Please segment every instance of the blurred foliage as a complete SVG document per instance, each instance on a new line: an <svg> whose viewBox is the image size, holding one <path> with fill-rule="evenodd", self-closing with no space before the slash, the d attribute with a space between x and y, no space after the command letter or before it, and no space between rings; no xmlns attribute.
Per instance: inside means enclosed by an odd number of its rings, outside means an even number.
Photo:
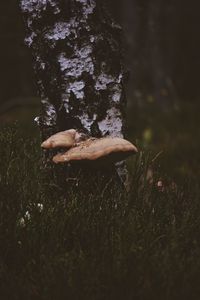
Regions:
<svg viewBox="0 0 200 300"><path fill-rule="evenodd" d="M143 147L146 147L155 153L160 153L159 157L160 165L162 172L165 172L176 180L184 180L185 176L196 179L200 177L200 170L199 166L200 162L200 143L199 138L200 134L199 117L199 113L200 105L188 102L179 102L173 107L164 111L159 108L154 102L147 102L141 105L137 98L134 102L135 104L129 107L128 112L129 138L130 137L134 143L134 140L138 140Z"/></svg>

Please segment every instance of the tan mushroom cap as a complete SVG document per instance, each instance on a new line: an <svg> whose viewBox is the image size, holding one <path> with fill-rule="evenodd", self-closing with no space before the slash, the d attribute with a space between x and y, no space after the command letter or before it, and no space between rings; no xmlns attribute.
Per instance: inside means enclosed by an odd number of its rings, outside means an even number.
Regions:
<svg viewBox="0 0 200 300"><path fill-rule="evenodd" d="M59 132L53 135L46 140L41 144L41 147L47 149L61 147L70 148L74 146L75 142L76 131L75 129L71 129L65 131Z"/></svg>
<svg viewBox="0 0 200 300"><path fill-rule="evenodd" d="M86 141L80 143L76 146L68 150L67 152L58 154L52 158L55 163L74 162L94 162L113 163L124 160L129 156L138 152L137 148L133 144L126 140L121 138L117 138L105 137L107 138L93 139L89 139Z"/></svg>

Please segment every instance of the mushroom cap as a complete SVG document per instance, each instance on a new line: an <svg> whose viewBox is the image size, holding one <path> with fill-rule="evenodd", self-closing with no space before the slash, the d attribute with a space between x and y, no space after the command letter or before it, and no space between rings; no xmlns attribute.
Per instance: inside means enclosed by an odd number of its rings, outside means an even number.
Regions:
<svg viewBox="0 0 200 300"><path fill-rule="evenodd" d="M59 132L51 136L41 144L41 147L47 149L60 147L64 147L69 148L74 146L75 142L76 131L75 129L71 129L65 131Z"/></svg>
<svg viewBox="0 0 200 300"><path fill-rule="evenodd" d="M58 154L52 158L55 163L76 162L83 162L87 163L91 162L102 163L113 163L124 160L129 156L138 152L137 148L133 144L126 140L121 138L114 138L108 137L104 138L96 139L92 138L78 144L74 147L68 150L67 152Z"/></svg>

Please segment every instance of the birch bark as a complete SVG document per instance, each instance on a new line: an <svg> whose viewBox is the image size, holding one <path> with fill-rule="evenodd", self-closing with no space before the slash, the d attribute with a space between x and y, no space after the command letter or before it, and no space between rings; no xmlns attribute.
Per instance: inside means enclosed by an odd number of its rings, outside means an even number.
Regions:
<svg viewBox="0 0 200 300"><path fill-rule="evenodd" d="M33 59L33 65L36 77L42 104L41 115L35 119L39 126L42 134L43 139L48 137L56 132L73 128L80 130L89 135L94 137L111 136L123 137L125 125L124 119L125 113L124 76L121 57L121 50L120 39L121 29L108 15L101 1L95 0L20 0L20 7L25 22L26 32L26 37L25 42L31 50Z"/></svg>

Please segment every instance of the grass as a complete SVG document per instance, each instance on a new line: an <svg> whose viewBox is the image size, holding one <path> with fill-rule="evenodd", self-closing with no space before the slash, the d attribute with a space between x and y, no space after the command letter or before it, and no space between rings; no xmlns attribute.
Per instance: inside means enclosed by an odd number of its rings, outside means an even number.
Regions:
<svg viewBox="0 0 200 300"><path fill-rule="evenodd" d="M129 161L129 167L132 173L130 186L132 190L128 194L112 183L105 185L103 189L98 189L98 183L89 184L90 189L81 190L75 185L71 189L59 184L60 178L56 178L56 170L50 168L49 173L41 168L41 155L38 139L23 137L21 131L15 126L7 126L0 129L0 300L30 299L53 300L71 299L104 300L120 299L133 300L157 299L161 300L186 299L199 299L200 289L200 261L199 257L200 249L200 215L199 184L192 177L186 178L179 185L172 179L168 178L159 166L159 158L155 159L155 153L151 153L147 150L141 150L140 154ZM163 186L158 186L158 181L162 181Z"/></svg>

